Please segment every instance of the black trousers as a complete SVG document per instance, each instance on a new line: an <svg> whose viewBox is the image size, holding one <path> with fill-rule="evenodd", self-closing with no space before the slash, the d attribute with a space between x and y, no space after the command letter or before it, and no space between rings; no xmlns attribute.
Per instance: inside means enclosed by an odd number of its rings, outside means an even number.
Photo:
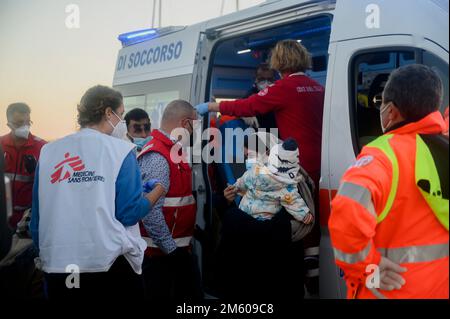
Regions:
<svg viewBox="0 0 450 319"><path fill-rule="evenodd" d="M144 257L143 270L146 294L147 298L151 300L156 300L197 301L203 299L203 293L201 287L200 273L195 255L187 254L186 255L173 257L169 255L150 257Z"/></svg>
<svg viewBox="0 0 450 319"><path fill-rule="evenodd" d="M143 299L145 294L143 280L142 276L135 273L128 262L123 256L119 256L111 267L108 272L88 273L80 273L79 288L68 288L66 284L66 279L72 274L60 273L45 273L45 280L48 299L53 300L71 300L75 299L90 300L94 300L106 298L110 300L121 299Z"/></svg>
<svg viewBox="0 0 450 319"><path fill-rule="evenodd" d="M255 219L237 208L232 208L224 215L222 227L222 236L217 253L217 278L220 297L227 299L232 299L258 301L267 301L293 299L302 299L304 295L304 281L303 242L291 243L291 235L290 216L285 210L277 214L272 220L262 221Z"/></svg>
<svg viewBox="0 0 450 319"><path fill-rule="evenodd" d="M43 278L43 273L35 267L34 260L39 254L34 245L32 245L14 259L16 260L11 265L0 267L0 299L44 299Z"/></svg>

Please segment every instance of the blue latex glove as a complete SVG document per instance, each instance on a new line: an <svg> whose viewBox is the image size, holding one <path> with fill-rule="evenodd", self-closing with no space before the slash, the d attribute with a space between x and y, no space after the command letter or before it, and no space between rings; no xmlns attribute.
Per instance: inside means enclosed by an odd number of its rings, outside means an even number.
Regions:
<svg viewBox="0 0 450 319"><path fill-rule="evenodd" d="M208 111L208 106L209 102L204 102L206 103L202 103L198 105L197 105L194 107L196 110L200 115L204 115L204 114L208 113L209 109Z"/></svg>
<svg viewBox="0 0 450 319"><path fill-rule="evenodd" d="M159 182L160 181L156 179L152 179L148 181L143 185L143 192L146 193L150 193Z"/></svg>

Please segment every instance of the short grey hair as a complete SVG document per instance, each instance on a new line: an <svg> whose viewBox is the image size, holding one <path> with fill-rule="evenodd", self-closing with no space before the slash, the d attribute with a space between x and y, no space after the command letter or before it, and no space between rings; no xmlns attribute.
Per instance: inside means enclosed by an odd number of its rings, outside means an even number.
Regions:
<svg viewBox="0 0 450 319"><path fill-rule="evenodd" d="M27 104L22 102L17 102L19 103L13 103L8 106L6 112L6 116L8 121L10 121L14 113L30 114L31 113L31 109L30 108Z"/></svg>
<svg viewBox="0 0 450 319"><path fill-rule="evenodd" d="M192 116L195 110L193 106L188 102L184 100L174 100L167 105L163 113L161 121L161 126L165 123L171 123L175 121L180 120L184 118Z"/></svg>

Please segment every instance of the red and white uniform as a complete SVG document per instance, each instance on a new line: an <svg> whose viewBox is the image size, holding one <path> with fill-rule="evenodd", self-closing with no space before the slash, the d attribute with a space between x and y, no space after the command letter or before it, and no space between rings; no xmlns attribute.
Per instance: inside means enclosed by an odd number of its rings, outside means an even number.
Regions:
<svg viewBox="0 0 450 319"><path fill-rule="evenodd" d="M172 160L170 155L172 147L176 144L158 130L154 130L151 134L153 138L145 147L139 155L139 158L150 152L156 152L162 155L166 160L169 165L170 173L170 187L165 197L162 210L167 225L178 248L179 247L190 247L191 242L194 232L196 216L196 203L192 193L192 172L190 166L185 162L176 163ZM141 233L143 237L147 242L148 248L145 253L147 256L162 255L163 253L151 239L141 223Z"/></svg>
<svg viewBox="0 0 450 319"><path fill-rule="evenodd" d="M0 143L3 149L5 160L5 175L11 179L12 191L13 214L10 220L11 227L15 227L22 217L24 211L31 207L32 199L32 191L34 180L34 171L30 172L26 170L25 159L27 157L33 157L36 162L39 160L41 149L46 143L45 141L31 134L30 134L25 144L17 148L14 143L11 133L0 137Z"/></svg>

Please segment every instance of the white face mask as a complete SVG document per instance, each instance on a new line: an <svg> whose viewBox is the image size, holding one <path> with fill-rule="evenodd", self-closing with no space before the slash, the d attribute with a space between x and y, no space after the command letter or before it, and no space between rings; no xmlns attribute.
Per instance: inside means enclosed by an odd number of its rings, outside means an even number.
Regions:
<svg viewBox="0 0 450 319"><path fill-rule="evenodd" d="M121 139L124 139L127 132L127 128L125 120L120 119L120 118L114 111L112 112L119 120L115 127L109 120L107 120L109 124L113 127L113 132L112 130L111 136Z"/></svg>
<svg viewBox="0 0 450 319"><path fill-rule="evenodd" d="M28 138L30 131L30 126L28 125L24 125L14 130L14 132L15 136L19 138L28 139Z"/></svg>
<svg viewBox="0 0 450 319"><path fill-rule="evenodd" d="M383 120L382 115L390 106L389 104L382 109L382 111L380 108L380 121L382 129L382 132L385 133L389 127L391 123L391 121L389 121L385 127L383 124Z"/></svg>
<svg viewBox="0 0 450 319"><path fill-rule="evenodd" d="M261 91L265 89L271 85L272 85L272 82L265 80L266 81L261 81L256 83L257 88L260 92Z"/></svg>

